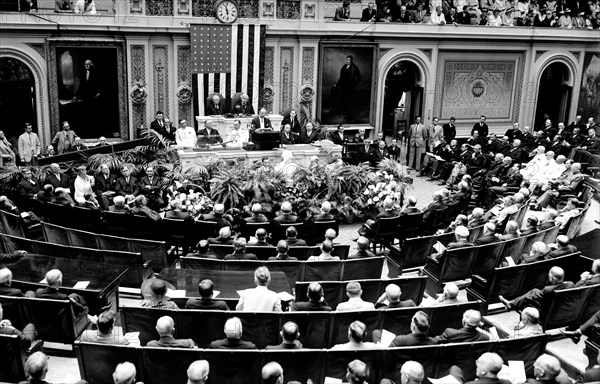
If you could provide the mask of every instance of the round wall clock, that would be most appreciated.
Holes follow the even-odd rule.
[[[216,18],[223,23],[234,23],[237,19],[239,15],[238,5],[234,1],[230,0],[221,0],[216,4],[215,9]]]

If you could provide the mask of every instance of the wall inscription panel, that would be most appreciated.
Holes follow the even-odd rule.
[[[493,119],[510,119],[512,114],[512,107],[515,89],[515,77],[516,61],[482,62],[446,61],[444,67],[444,74],[441,104],[441,119],[445,120],[453,116],[459,119],[470,119],[483,115]]]

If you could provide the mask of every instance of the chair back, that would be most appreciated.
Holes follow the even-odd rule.
[[[271,233],[271,224],[268,222],[256,223],[250,222],[245,222],[241,227],[241,235],[248,240],[249,240],[251,236],[255,236],[257,230],[261,228],[266,229],[267,233]]]
[[[295,257],[299,260],[307,260],[310,256],[321,253],[319,247],[313,246],[290,246],[288,252],[289,256]],[[336,248],[334,248],[335,253]]]
[[[219,230],[218,225],[216,222],[209,221],[195,220],[192,232],[193,232],[194,236],[193,241],[198,242],[201,238],[204,239],[217,236]]]
[[[470,277],[472,267],[474,263],[477,251],[477,247],[462,247],[464,248],[448,249],[445,252],[443,265],[441,269],[439,278],[440,282],[444,282],[460,280]]]
[[[23,349],[22,342],[18,335],[6,335],[0,334],[0,366],[2,366],[2,370],[0,370],[0,381],[5,382],[19,382],[26,379],[25,367],[26,355]]]
[[[304,225],[301,221],[296,223],[273,223],[272,230],[272,239],[274,243],[278,242],[279,240],[286,239],[286,232],[287,228],[294,226],[297,231],[297,238],[304,238]]]
[[[325,238],[325,232],[330,228],[334,229],[339,236],[339,227],[338,223],[334,220],[330,221],[317,221],[313,222],[307,230],[306,236],[306,240],[309,245],[314,245],[322,242]]]
[[[3,211],[0,211],[0,219],[4,227],[4,233],[15,236],[26,237],[25,231],[23,227],[24,223],[22,222],[22,218],[18,215]]]
[[[332,256],[338,256],[341,260],[345,260],[348,258],[350,249],[350,245],[348,244],[335,244],[334,247],[333,251],[331,252]],[[320,253],[320,248],[317,247],[315,253],[312,254],[314,255],[319,255]]]
[[[423,215],[422,211],[417,213],[414,213],[400,216],[398,220],[398,226],[401,239],[405,239],[411,237],[415,234],[420,232],[423,226]]]
[[[505,243],[503,242],[497,242],[480,246],[477,247],[477,252],[471,273],[473,275],[478,275],[485,278],[489,276],[500,263]]]

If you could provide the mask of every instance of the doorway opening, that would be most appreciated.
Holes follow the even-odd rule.
[[[536,130],[543,130],[545,122],[544,114],[551,120],[553,128],[557,126],[559,122],[567,122],[571,101],[572,89],[569,71],[566,65],[560,62],[556,62],[549,65],[543,72],[540,80],[538,98],[537,97],[536,112],[534,126]]]
[[[385,76],[382,129],[385,135],[401,138],[405,137],[409,126],[417,116],[422,116],[424,90],[422,84],[422,77],[421,72],[415,63],[407,60],[400,60],[393,65]]]

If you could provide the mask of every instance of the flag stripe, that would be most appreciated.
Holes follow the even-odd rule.
[[[253,65],[252,81],[253,97],[254,110],[256,111],[263,105],[259,105],[259,70],[260,66],[259,62],[260,46],[260,36],[261,28],[257,27],[254,31],[253,48],[253,52],[254,56],[252,61]]]
[[[248,91],[248,67],[249,63],[248,60],[248,56],[249,44],[244,44],[242,54],[242,75],[241,92],[249,93],[248,94],[251,100],[252,96]],[[247,42],[249,39],[249,25],[243,25],[243,41]]]
[[[225,73],[221,73],[219,79],[220,83],[219,88],[220,93],[227,99],[228,97],[229,99],[231,95],[228,92],[227,94],[226,88],[227,74]]]
[[[237,49],[237,64],[236,83],[235,88],[237,92],[246,92],[242,88],[242,71],[245,64],[243,60],[243,50],[245,45],[245,41],[243,37],[243,33],[244,25],[237,25],[238,33],[238,41],[240,36],[241,37],[242,44],[238,44]]]
[[[258,44],[259,57],[259,61],[258,63],[259,67],[258,84],[258,105],[261,106],[263,105],[263,99],[264,79],[265,57],[265,51],[264,47],[266,39],[266,28],[263,24],[260,27],[260,44]],[[258,112],[258,108],[254,110]]]
[[[197,74],[192,74],[192,86],[193,100],[199,100],[199,89],[200,89],[197,84],[198,82],[198,78],[201,77]],[[192,117],[194,124],[195,129],[198,130],[198,123],[196,119],[197,118],[195,117],[200,115],[200,108],[199,110],[200,104],[201,103],[195,102],[193,104],[193,115]]]
[[[231,69],[227,83],[227,93],[226,97],[232,97],[235,92],[236,87],[238,62],[237,60],[238,40],[238,35],[239,25],[235,25],[232,27],[231,50],[231,60],[230,58],[231,65]],[[232,83],[233,85],[233,93],[232,90]]]
[[[209,73],[208,76],[208,82],[207,80],[208,88],[208,92],[206,96],[207,97],[208,97],[210,93],[214,93],[214,87],[215,73]]]
[[[253,63],[254,55],[254,37],[255,39],[254,30],[254,25],[249,25],[248,32],[248,44],[247,42],[248,50],[248,57],[246,61],[247,65],[247,85],[246,87],[249,98],[254,106],[255,104],[255,96],[253,84],[254,79],[253,75],[254,73],[253,69],[254,67]]]

